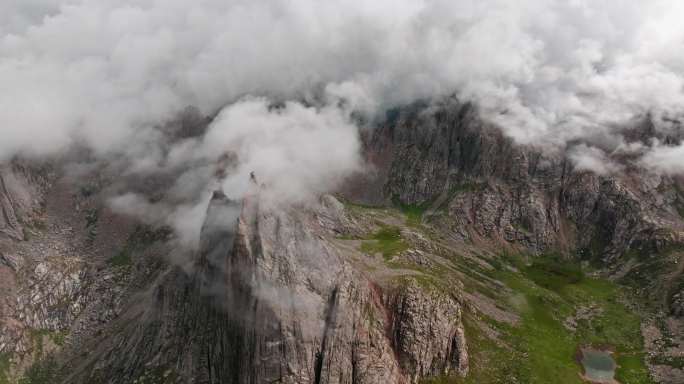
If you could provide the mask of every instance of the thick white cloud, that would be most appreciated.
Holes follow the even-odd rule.
[[[664,146],[657,144],[642,158],[642,164],[651,169],[654,169],[667,174],[684,174],[684,145],[674,146]]]
[[[0,39],[1,127],[5,134],[0,153],[21,150],[44,151],[80,138],[105,151],[125,142],[132,131],[167,118],[173,112],[191,103],[210,112],[247,94],[289,98],[306,94],[325,84],[350,83],[379,106],[457,91],[478,101],[509,133],[523,142],[563,140],[605,123],[648,110],[672,113],[682,102],[684,60],[681,54],[684,28],[677,18],[684,6],[677,0],[638,2],[623,0],[562,1],[558,0],[410,1],[311,0],[233,1],[209,0],[189,2],[181,0],[64,0],[59,8],[55,1],[10,0],[2,9],[6,20],[21,20]]]
[[[337,107],[309,108],[295,102],[287,102],[281,107],[274,108],[264,99],[251,99],[236,103],[224,109],[213,122],[200,146],[196,150],[196,154],[217,158],[226,153],[236,154],[238,162],[236,168],[231,170],[223,184],[224,188],[229,194],[238,195],[247,190],[251,171],[255,174],[258,182],[266,184],[263,192],[269,200],[283,202],[301,202],[324,192],[341,182],[344,176],[360,169],[360,143],[357,130],[344,113]]]
[[[679,19],[684,7],[679,0],[634,1],[630,0],[377,0],[197,0],[5,0],[0,9],[0,117],[0,159],[22,154],[50,154],[76,143],[88,145],[99,155],[123,153],[136,160],[136,171],[154,169],[165,157],[154,129],[191,104],[208,114],[223,110],[203,144],[193,143],[171,150],[178,162],[190,157],[208,158],[224,150],[237,149],[240,158],[239,175],[255,169],[264,181],[281,188],[284,196],[310,191],[317,192],[329,188],[357,165],[357,158],[358,144],[347,117],[350,108],[370,114],[392,104],[453,93],[479,102],[486,117],[499,123],[506,133],[522,143],[562,146],[569,140],[591,136],[641,113],[650,112],[655,116],[678,116],[684,104],[684,26]],[[302,100],[317,106],[311,109],[290,101],[282,111],[270,111],[265,100],[244,97],[266,97],[272,101]],[[228,177],[227,187],[239,189],[238,182]],[[343,110],[335,111],[341,98],[347,99]],[[246,143],[235,149],[234,142]]]
[[[213,121],[203,137],[188,139],[172,146],[166,155],[155,152],[136,155],[128,172],[149,173],[187,168],[187,164],[197,164],[178,176],[172,188],[166,192],[168,200],[152,203],[143,196],[130,192],[110,199],[110,206],[118,212],[139,216],[148,223],[171,225],[178,234],[179,245],[194,248],[198,246],[200,230],[211,193],[210,188],[221,188],[230,198],[237,199],[259,191],[261,204],[276,207],[292,204],[306,204],[316,200],[317,196],[336,188],[350,173],[361,170],[360,143],[357,127],[350,121],[348,110],[335,106],[307,107],[298,102],[274,104],[265,98],[245,98],[224,108]],[[216,174],[219,169],[215,166],[205,166],[224,158],[225,174],[217,180]]]
[[[568,157],[575,165],[575,169],[581,171],[589,171],[601,175],[605,175],[618,172],[622,170],[622,168],[608,157],[605,152],[595,147],[591,147],[584,144],[573,146],[568,152]]]
[[[0,3],[0,34],[4,35],[9,33],[20,34],[24,32],[27,27],[41,22],[43,18],[50,15],[58,12],[60,4],[66,4],[70,0],[25,0],[21,1],[4,1]]]

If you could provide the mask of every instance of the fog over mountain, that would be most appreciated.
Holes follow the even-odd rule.
[[[684,1],[675,0],[0,0],[0,384],[181,384],[313,383],[317,384],[550,383],[578,384],[592,379],[591,355],[600,359],[602,382],[626,384],[678,384],[684,381],[684,53]]]
[[[91,149],[97,158],[126,158],[132,173],[158,172],[162,168],[212,162],[227,153],[237,154],[238,165],[222,183],[229,195],[240,196],[246,188],[249,172],[255,171],[262,181],[277,187],[279,198],[299,200],[336,187],[347,174],[360,169],[358,121],[374,122],[389,108],[420,100],[436,100],[449,94],[476,103],[485,118],[497,124],[517,142],[557,150],[572,140],[610,137],[610,148],[577,147],[570,156],[579,166],[603,173],[617,168],[600,160],[603,151],[626,150],[617,128],[649,114],[658,129],[669,129],[681,114],[684,103],[684,27],[678,18],[684,8],[680,1],[657,0],[645,3],[625,0],[575,1],[528,0],[520,1],[263,1],[105,0],[91,1],[9,0],[0,5],[0,128],[0,158],[57,155],[76,144]],[[216,116],[204,138],[169,142],[161,128],[189,106],[197,107],[202,115]],[[644,154],[643,165],[674,174],[684,170],[683,149],[652,142],[648,148],[628,148]],[[211,175],[204,170],[197,181],[207,184]],[[278,109],[268,106],[284,102]]]
[[[344,97],[353,109],[371,113],[396,104],[453,93],[479,104],[488,118],[500,123],[507,133],[521,142],[561,144],[567,140],[592,134],[608,125],[622,123],[637,115],[647,113],[676,119],[682,100],[684,60],[681,54],[684,30],[678,19],[684,7],[679,1],[656,0],[643,3],[624,0],[578,1],[525,0],[514,3],[502,0],[472,1],[327,1],[152,1],[22,1],[3,1],[0,49],[0,80],[3,91],[0,120],[5,136],[0,151],[4,158],[18,153],[41,154],[57,151],[75,142],[84,142],[100,153],[123,150],[141,131],[162,123],[190,104],[211,114],[251,95],[278,100],[312,100],[318,109]]]

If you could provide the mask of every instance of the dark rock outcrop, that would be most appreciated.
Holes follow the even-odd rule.
[[[377,227],[397,224],[377,221],[371,211],[366,222],[358,222],[334,196],[323,196],[316,204],[293,207],[262,202],[257,185],[243,201],[232,201],[220,192],[215,193],[208,208],[198,252],[185,256],[189,263],[170,262],[166,255],[180,250],[153,229],[138,231],[139,223],[107,211],[97,191],[83,190],[18,164],[0,171],[0,287],[3,291],[0,351],[18,356],[12,363],[20,370],[41,359],[34,344],[36,331],[42,336],[65,336],[64,346],[49,345],[61,368],[53,381],[67,383],[307,383],[326,384],[417,383],[428,377],[467,373],[469,364],[457,275],[449,257],[455,244],[494,254],[504,248],[538,254],[557,252],[606,267],[605,273],[617,279],[649,279],[638,284],[667,304],[669,313],[682,317],[681,269],[675,267],[683,240],[682,195],[678,180],[642,169],[628,156],[611,159],[622,166],[621,172],[602,174],[576,169],[564,149],[550,151],[516,144],[497,128],[480,120],[476,107],[450,99],[437,104],[417,104],[389,112],[387,121],[376,130],[365,132],[366,156],[373,165],[373,171],[345,187],[345,195],[354,200],[418,211],[429,232],[411,231],[402,221],[398,236],[410,244],[393,259],[378,255],[382,268],[366,268],[375,256],[358,251]],[[174,174],[133,182],[139,192],[160,199]],[[191,112],[179,126],[168,128],[182,137],[200,135],[204,121]],[[450,290],[420,280],[441,267],[449,275]],[[628,131],[624,140],[644,142],[644,134],[658,134],[649,128]]]
[[[522,246],[535,253],[557,250],[579,252],[588,258],[608,262],[634,249],[679,241],[684,225],[676,204],[680,192],[675,179],[650,172],[627,159],[613,159],[623,163],[624,171],[603,175],[575,168],[565,149],[551,150],[516,144],[499,129],[483,121],[473,105],[448,99],[431,105],[417,104],[400,110],[366,141],[368,152],[385,154],[376,166],[388,170],[376,172],[384,188],[382,200],[421,208],[432,223],[442,227],[456,239],[468,241],[483,239]],[[632,131],[625,140],[637,134]]]
[[[316,209],[266,210],[260,207],[257,193],[246,198],[241,206],[217,192],[212,200],[202,235],[202,249],[189,273],[176,266],[164,274],[108,327],[110,335],[95,340],[85,348],[96,351],[87,358],[72,361],[74,373],[65,382],[125,383],[164,372],[184,383],[416,383],[424,377],[449,373],[463,374],[467,372],[468,358],[459,302],[444,294],[422,290],[415,284],[380,287],[353,266],[328,238],[337,225],[344,225],[344,209],[338,201],[328,195]]]

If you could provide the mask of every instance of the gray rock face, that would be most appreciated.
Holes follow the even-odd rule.
[[[74,361],[73,372],[66,382],[89,382],[127,383],[160,372],[170,371],[182,383],[416,383],[423,377],[448,373],[465,374],[469,364],[459,302],[443,293],[427,291],[414,284],[381,287],[352,265],[330,239],[331,234],[341,232],[349,221],[344,216],[344,207],[329,195],[315,208],[277,210],[261,208],[258,193],[247,198],[242,206],[219,193],[212,199],[202,237],[202,249],[189,275],[178,267],[162,275],[150,292],[138,298],[139,305],[131,305],[114,323],[114,334],[96,340],[86,349],[99,351],[84,361]]]
[[[437,376],[454,372],[465,375],[468,369],[468,359],[465,335],[462,327],[454,327],[454,324],[459,324],[461,319],[460,306],[454,299],[447,296],[435,296],[426,295],[413,281],[391,299],[394,317],[392,326],[393,332],[393,344],[398,351],[400,362],[405,372],[412,372],[412,381],[416,381],[422,377],[431,376]]]
[[[0,175],[0,209],[2,214],[0,216],[0,231],[5,235],[19,240],[23,239],[22,229],[17,219],[12,200],[11,201],[12,196],[7,189],[5,179],[7,176]]]
[[[118,315],[127,279],[115,277],[119,273],[104,261],[122,245],[120,241],[111,241],[113,232],[132,230],[134,226],[129,222],[108,223],[111,214],[101,214],[100,224],[106,231],[96,239],[109,246],[104,249],[95,249],[84,218],[91,209],[82,209],[78,206],[88,205],[72,183],[58,178],[51,168],[16,162],[1,168],[0,176],[4,185],[0,197],[7,204],[3,207],[5,228],[0,234],[0,354],[11,357],[12,370],[1,373],[13,380],[34,362],[59,349],[78,349],[80,341],[101,330],[102,325]]]
[[[467,372],[467,356],[461,321],[460,304],[453,299],[419,289],[415,284],[383,290],[368,280],[346,260],[344,255],[325,239],[326,234],[339,229],[335,225],[344,214],[337,202],[329,197],[313,215],[294,211],[280,212],[262,211],[254,200],[248,199],[238,226],[236,249],[227,265],[233,309],[238,309],[239,338],[235,342],[246,346],[234,357],[240,360],[240,367],[250,368],[241,370],[237,382],[332,383],[365,383],[396,382],[416,383],[420,378],[454,371],[463,373]],[[259,342],[248,343],[244,335],[254,335]]]
[[[418,383],[423,378],[448,374],[465,375],[468,370],[467,336],[462,325],[462,300],[457,296],[413,279],[387,279],[356,260],[358,249],[335,240],[342,235],[365,236],[375,224],[356,222],[346,207],[331,195],[310,206],[275,208],[261,200],[257,190],[238,203],[217,192],[211,200],[202,232],[201,247],[188,265],[169,264],[165,255],[176,250],[162,239],[144,240],[135,237],[137,224],[104,209],[94,197],[85,197],[37,171],[15,166],[0,171],[0,310],[0,352],[13,352],[29,362],[36,359],[31,331],[66,333],[66,342],[61,350],[59,383],[307,383],[324,384]],[[475,107],[449,100],[440,104],[411,106],[390,114],[387,124],[366,136],[366,156],[375,166],[374,171],[344,189],[346,194],[367,202],[415,206],[424,212],[423,219],[450,242],[500,251],[502,245],[539,254],[552,251],[605,264],[615,276],[630,277],[630,270],[644,265],[656,272],[652,291],[667,298],[671,314],[683,316],[684,302],[675,282],[682,273],[657,255],[677,253],[682,242],[684,227],[679,211],[684,200],[678,180],[650,173],[621,158],[626,171],[606,176],[575,170],[563,151],[548,153],[532,147],[519,146],[479,118]],[[427,235],[402,229],[403,235],[415,246],[396,258],[410,261],[418,269],[439,266],[441,249]],[[182,124],[181,137],[201,129],[201,121],[193,118]],[[144,251],[129,244],[131,237],[145,243]],[[626,140],[643,140],[636,130],[625,136]],[[92,217],[99,218],[94,232]]]
[[[17,240],[24,240],[24,225],[35,224],[37,212],[43,199],[43,195],[49,183],[44,169],[27,167],[15,162],[8,165],[0,165],[0,236],[7,237]]]
[[[67,382],[131,382],[157,369],[170,370],[185,382],[210,383],[242,382],[341,383],[416,382],[422,377],[452,372],[464,374],[468,367],[459,303],[452,297],[420,289],[415,283],[401,286],[380,286],[350,263],[347,255],[328,240],[337,233],[354,232],[335,198],[327,197],[318,209],[277,211],[260,208],[255,195],[240,208],[218,195],[212,203],[203,233],[202,250],[190,273],[175,267],[157,272],[156,279],[125,300],[123,287],[136,280],[137,270],[130,276],[123,276],[108,264],[100,271],[90,271],[85,263],[98,254],[91,251],[77,228],[83,223],[67,220],[73,208],[88,210],[88,201],[74,202],[69,191],[54,186],[46,196],[49,182],[39,179],[38,174],[16,167],[2,170],[2,220],[0,229],[7,238],[3,259],[8,266],[7,275],[17,279],[3,311],[2,349],[32,357],[31,331],[69,332]],[[41,206],[53,204],[47,215],[60,219],[46,222],[46,233],[24,244],[25,225],[37,222]],[[239,222],[233,211],[241,210]]]
[[[684,226],[676,208],[677,201],[681,198],[676,180],[650,173],[625,159],[614,159],[625,164],[624,172],[602,176],[586,171],[575,170],[563,151],[549,152],[532,147],[516,145],[497,128],[482,122],[473,106],[452,100],[428,106],[416,105],[402,110],[374,134],[380,137],[369,140],[371,151],[391,154],[385,156],[382,165],[390,170],[384,174],[379,172],[385,186],[384,197],[405,204],[421,206],[432,221],[438,223],[456,238],[468,241],[486,239],[520,245],[536,253],[557,249],[578,251],[590,257],[608,262],[632,249],[650,252],[678,239]],[[640,138],[637,131],[630,131],[625,140]]]
[[[17,163],[13,163],[0,168],[0,351],[25,352],[29,348],[26,343],[26,328],[53,329],[62,324],[61,320],[63,316],[55,311],[58,302],[62,300],[69,302],[74,298],[73,294],[78,286],[78,273],[73,270],[51,270],[50,265],[55,259],[48,257],[46,249],[40,245],[36,246],[42,253],[33,257],[35,249],[27,241],[33,227],[41,223],[40,208],[43,203],[43,194],[50,183],[40,168],[27,168]],[[59,260],[63,264],[69,264],[70,260]]]

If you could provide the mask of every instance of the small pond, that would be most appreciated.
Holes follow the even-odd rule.
[[[586,379],[596,383],[617,383],[614,379],[615,372],[617,365],[610,352],[589,348],[582,348],[580,361],[584,369],[584,376]]]

